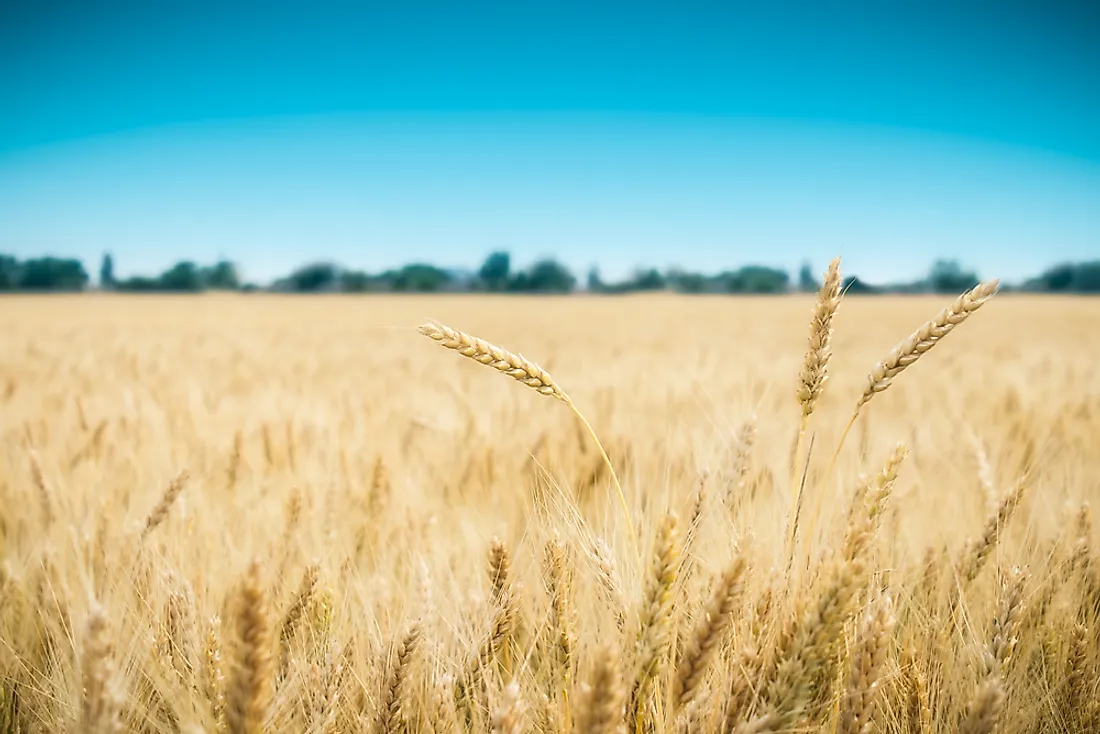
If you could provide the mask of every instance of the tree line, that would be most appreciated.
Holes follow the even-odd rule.
[[[323,262],[308,263],[265,286],[243,281],[236,263],[223,260],[207,266],[190,261],[179,262],[158,275],[116,278],[114,258],[109,254],[103,255],[95,287],[101,291],[130,292],[193,293],[212,291],[307,293],[468,292],[565,294],[580,290],[608,295],[662,290],[682,293],[769,294],[816,290],[820,281],[809,264],[803,265],[794,281],[785,270],[755,264],[711,274],[675,269],[644,268],[621,280],[605,281],[595,267],[587,273],[583,287],[570,269],[553,259],[542,259],[523,269],[513,269],[509,252],[499,251],[489,254],[476,271],[447,269],[425,263],[414,263],[375,274]],[[0,292],[78,292],[92,289],[92,281],[80,259],[44,257],[23,260],[0,253]],[[952,260],[939,260],[925,273],[909,281],[873,286],[851,275],[843,283],[848,293],[959,293],[978,283],[978,275]],[[1031,292],[1074,293],[1100,293],[1100,260],[1088,262],[1058,264],[1017,284],[1005,284],[1007,289]]]

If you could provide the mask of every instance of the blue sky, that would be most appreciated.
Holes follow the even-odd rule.
[[[551,254],[581,271],[596,263],[611,277],[643,264],[716,270],[751,262],[794,268],[807,258],[820,270],[838,252],[849,270],[874,281],[908,277],[942,255],[956,257],[988,276],[1019,278],[1058,260],[1100,257],[1100,10],[1096,3],[699,3],[225,3],[71,2],[7,0],[0,9],[0,250],[26,256],[48,253],[82,257],[94,271],[103,250],[114,253],[120,274],[155,271],[181,259],[235,259],[251,279],[267,280],[307,260],[330,259],[369,270],[419,260],[473,267],[492,249],[509,249],[520,264]]]

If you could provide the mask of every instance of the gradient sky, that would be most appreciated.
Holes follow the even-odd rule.
[[[582,272],[594,263],[614,277],[644,263],[716,270],[752,262],[795,269],[806,258],[820,270],[835,253],[844,255],[847,269],[875,282],[912,276],[940,256],[956,257],[985,275],[1016,279],[1059,260],[1100,257],[1100,2],[745,3],[380,3],[76,2],[0,0],[0,253],[77,255],[95,272],[102,251],[114,253],[120,275],[160,270],[178,259],[235,259],[249,278],[265,281],[305,261],[324,258],[372,270],[417,260],[474,268],[490,249],[509,249],[519,264],[552,254]]]

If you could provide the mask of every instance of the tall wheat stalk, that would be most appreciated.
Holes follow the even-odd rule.
[[[890,353],[870,371],[864,391],[858,400],[831,458],[815,502],[814,511],[810,518],[811,529],[819,513],[824,496],[828,490],[828,483],[849,432],[859,417],[864,406],[877,394],[889,388],[894,378],[935,346],[957,326],[962,323],[998,292],[999,280],[995,279],[979,284],[959,297],[937,315],[893,348]]]
[[[631,542],[636,557],[640,558],[635,532],[626,498],[612,463],[592,426],[570,397],[560,388],[549,374],[535,363],[523,356],[469,334],[436,322],[428,322],[418,327],[419,332],[443,346],[479,363],[496,369],[540,393],[554,398],[566,404],[581,422],[593,440],[608,468],[619,497]]]
[[[788,517],[788,554],[793,555],[797,524],[798,509],[801,502],[802,484],[799,480],[798,466],[810,418],[823,392],[828,376],[828,365],[831,355],[832,320],[839,306],[841,295],[840,257],[832,260],[823,277],[823,283],[818,293],[811,320],[808,349],[805,356],[803,369],[800,373],[797,395],[801,408],[801,418],[790,469],[790,486],[791,506]]]

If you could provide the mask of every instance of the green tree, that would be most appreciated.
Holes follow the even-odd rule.
[[[980,281],[974,272],[964,271],[957,261],[951,260],[937,260],[931,267],[928,277],[928,282],[932,291],[938,293],[961,293],[974,287]]]
[[[201,280],[206,287],[215,290],[236,290],[240,288],[240,279],[236,265],[229,261],[221,260],[211,267],[201,270]]]
[[[204,290],[204,281],[199,267],[191,261],[181,261],[163,273],[157,278],[158,290],[173,292],[198,292]]]
[[[117,291],[138,293],[143,292],[153,292],[162,290],[161,282],[159,278],[153,278],[145,276],[134,276],[120,281],[116,281],[115,288]]]
[[[104,253],[101,262],[99,273],[99,287],[103,290],[113,290],[116,284],[114,270],[114,262],[111,253]]]
[[[636,272],[633,277],[629,282],[629,286],[630,290],[647,291],[663,290],[666,285],[665,277],[658,271],[653,268]]]
[[[718,278],[723,290],[733,293],[762,294],[773,294],[788,291],[789,274],[785,271],[761,266],[745,266],[736,271],[721,273]]]
[[[511,272],[510,253],[502,251],[496,251],[489,255],[478,270],[478,281],[486,290],[495,292],[506,290]]]
[[[371,290],[372,279],[370,275],[362,271],[344,271],[340,277],[340,291],[351,293],[362,293]]]
[[[808,293],[818,291],[819,285],[811,266],[807,261],[801,267],[799,272],[798,287],[799,291]]]
[[[78,291],[85,287],[89,278],[80,260],[48,257],[25,260],[19,270],[18,287],[23,290],[44,291]]]
[[[1100,261],[1078,263],[1061,263],[1053,266],[1044,271],[1039,275],[1026,281],[1023,286],[1025,290],[1041,292],[1064,292],[1095,293],[1100,291]]]
[[[391,276],[391,286],[393,290],[403,292],[433,292],[441,290],[450,283],[451,277],[448,272],[432,265],[417,263],[404,266]]]
[[[19,287],[20,271],[20,262],[14,257],[6,255],[0,255],[0,291],[11,291],[15,290]]]
[[[670,272],[667,279],[670,286],[674,291],[681,293],[688,293],[695,294],[702,293],[707,290],[707,279],[702,274],[682,271],[676,271]]]
[[[530,268],[514,277],[510,284],[511,290],[547,293],[567,293],[572,291],[575,286],[575,277],[565,266],[551,259],[543,259],[533,264]]]
[[[1100,293],[1100,261],[1079,263],[1076,267],[1072,284],[1074,291],[1082,293]]]
[[[297,269],[284,279],[279,282],[278,286],[295,292],[317,292],[334,290],[338,283],[339,274],[335,265],[328,263],[311,263]]]

